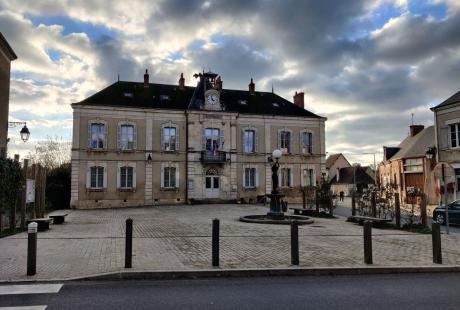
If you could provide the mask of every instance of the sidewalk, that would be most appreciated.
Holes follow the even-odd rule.
[[[38,233],[37,276],[26,277],[26,262],[27,234],[23,233],[0,239],[0,280],[51,279],[66,279],[124,270],[125,221],[129,216],[134,220],[133,261],[132,271],[195,271],[211,269],[211,222],[214,217],[221,219],[220,269],[268,268],[290,268],[290,227],[283,225],[252,224],[239,222],[238,218],[242,215],[267,213],[267,208],[260,206],[232,205],[203,205],[185,206],[164,206],[149,208],[90,210],[72,210],[63,225],[52,225],[51,230]],[[362,227],[346,222],[344,218],[334,219],[316,219],[314,224],[299,227],[300,267],[364,267],[363,252]],[[431,235],[414,234],[395,230],[386,230],[373,229],[374,266],[433,266],[432,261]],[[443,260],[445,265],[460,265],[460,234],[442,235]]]

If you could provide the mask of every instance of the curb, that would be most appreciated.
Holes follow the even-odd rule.
[[[265,277],[318,276],[374,275],[397,274],[445,273],[456,273],[460,272],[460,266],[456,265],[454,266],[417,266],[395,267],[321,267],[310,268],[294,267],[289,268],[245,269],[212,269],[194,270],[172,271],[125,271],[97,274],[94,275],[61,279],[36,279],[4,280],[0,281],[0,284],[11,283],[51,282],[74,281],[109,281],[132,280],[162,280],[185,279],[226,278]]]

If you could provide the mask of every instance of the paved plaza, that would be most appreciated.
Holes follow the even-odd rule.
[[[247,268],[277,268],[290,267],[290,227],[285,225],[251,224],[238,221],[240,215],[263,214],[268,210],[265,206],[243,205],[183,205],[178,206],[159,206],[147,208],[108,209],[100,210],[71,210],[64,225],[52,225],[49,231],[38,233],[37,275],[32,277],[26,277],[27,234],[23,233],[0,239],[0,280],[43,279],[66,279],[124,270],[125,219],[133,218],[133,271],[179,271],[211,269],[211,220],[218,217],[221,221],[220,269]],[[335,219],[316,218],[313,225],[299,226],[300,267],[364,267],[362,227],[345,221],[343,217]],[[388,229],[373,229],[374,266],[433,266],[432,261],[431,235],[418,234]],[[460,265],[460,234],[442,234],[443,261],[445,265]]]

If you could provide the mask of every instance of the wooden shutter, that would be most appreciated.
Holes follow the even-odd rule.
[[[449,126],[445,126],[440,128],[440,138],[439,145],[440,149],[448,149],[450,145],[449,132]]]
[[[176,188],[179,188],[179,164],[176,164],[175,169],[175,176],[176,180],[175,185]]]
[[[133,169],[132,184],[133,189],[137,188],[136,187],[137,181],[136,164],[132,164],[130,165]]]
[[[90,148],[91,150],[92,146],[92,135],[91,128],[92,122],[88,122],[88,148]]]
[[[87,167],[86,178],[86,187],[87,189],[91,188],[91,167]]]
[[[246,187],[247,183],[246,185],[246,167],[244,166],[242,166],[242,187]]]
[[[137,125],[135,124],[133,124],[133,148],[136,149],[137,149]]]
[[[289,136],[288,143],[288,153],[292,153],[292,142],[293,136],[292,132],[288,131],[289,133],[288,138]]]
[[[257,152],[258,152],[258,134],[256,129],[254,129],[254,151]]]
[[[206,150],[206,136],[205,134],[206,130],[204,127],[202,130],[202,150]]]
[[[121,128],[122,124],[120,122],[117,126],[117,149],[121,150],[121,132],[122,132]]]
[[[161,168],[160,179],[161,177],[160,182],[161,188],[164,188],[164,167],[162,164]]]
[[[281,130],[278,130],[277,141],[277,149],[281,149]]]
[[[311,170],[314,172],[312,172],[313,176],[312,178],[313,180],[313,184],[310,185],[315,186],[316,186],[316,170],[315,169]]]
[[[306,134],[306,132],[300,132],[299,147],[300,152],[298,153],[303,154],[305,153],[304,149],[303,138],[304,134]]]
[[[179,132],[179,126],[176,126],[175,129],[176,134],[175,139],[175,150],[178,151],[179,149],[179,143],[180,139]]]
[[[220,132],[219,142],[220,146],[219,144],[219,150],[223,150],[224,148],[224,131],[222,129],[218,132]]]
[[[117,168],[117,189],[121,188],[121,169],[122,165],[120,163]]]
[[[289,187],[293,187],[293,170],[291,167],[289,170],[289,179],[290,177],[289,183],[290,181]]]
[[[246,129],[243,129],[241,133],[242,152],[245,153],[245,133]]]
[[[315,147],[314,140],[314,134],[312,133],[310,133],[310,146],[309,150],[311,154],[314,154],[314,145]]]
[[[258,188],[259,186],[259,169],[257,168],[255,168],[255,187]]]
[[[300,182],[302,187],[306,186],[304,178],[304,170],[306,169],[302,168],[300,170],[300,178],[301,182]]]
[[[107,189],[107,169],[105,165],[103,168],[104,173],[103,174],[103,188],[106,189]]]

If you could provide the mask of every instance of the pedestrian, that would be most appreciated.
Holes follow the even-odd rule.
[[[342,191],[341,190],[339,194],[340,196],[340,201],[344,201],[344,192]]]

